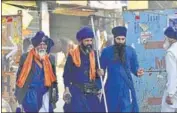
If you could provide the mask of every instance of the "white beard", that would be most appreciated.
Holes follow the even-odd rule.
[[[163,45],[163,47],[166,51],[170,46],[170,44],[168,39],[166,39]]]
[[[41,58],[46,55],[46,51],[44,50],[42,50],[39,52],[38,53]]]

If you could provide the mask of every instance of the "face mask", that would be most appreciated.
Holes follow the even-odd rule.
[[[163,43],[163,47],[166,51],[170,46],[170,44],[168,38],[166,38],[164,44]]]

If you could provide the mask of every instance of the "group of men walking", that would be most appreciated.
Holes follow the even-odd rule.
[[[139,109],[137,101],[136,94],[133,83],[132,74],[138,77],[144,76],[144,69],[140,68],[138,62],[137,56],[134,48],[130,46],[126,45],[126,37],[127,31],[126,27],[122,26],[117,26],[112,29],[112,33],[114,37],[114,44],[103,49],[100,57],[93,48],[94,32],[90,27],[84,27],[79,30],[76,35],[76,38],[78,42],[78,46],[73,49],[69,51],[65,65],[63,74],[65,90],[63,96],[63,100],[65,101],[64,110],[66,112],[105,112],[106,108],[110,112],[139,112]],[[17,71],[16,91],[15,95],[18,103],[22,105],[25,112],[52,112],[56,105],[55,105],[58,100],[58,92],[56,75],[55,68],[55,61],[54,57],[50,54],[50,50],[54,43],[50,37],[46,36],[43,31],[39,31],[31,40],[34,48],[33,48],[28,52],[22,55],[20,60],[18,72]],[[162,103],[162,111],[175,111],[175,108],[177,108],[177,51],[175,50],[177,47],[177,35],[176,31],[172,28],[168,27],[164,33],[166,37],[164,47],[167,51],[166,58],[166,67],[168,78],[167,88],[165,91]],[[103,87],[103,85],[101,77],[105,77],[106,69],[107,71],[107,80]],[[101,97],[105,93],[106,98]]]

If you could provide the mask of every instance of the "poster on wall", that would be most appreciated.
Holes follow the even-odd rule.
[[[148,43],[148,39],[149,41],[152,37],[152,34],[149,30],[149,26],[146,24],[139,24],[139,25],[142,30],[142,32],[140,34],[140,40],[141,44],[145,44]]]
[[[1,52],[2,58],[2,66],[1,71],[2,71],[1,75],[2,79],[1,85],[2,83],[1,91],[2,95],[2,99],[4,99],[2,105],[4,105],[2,109],[4,110],[2,111],[9,111],[10,109],[11,108],[7,107],[9,103],[9,106],[14,110],[16,107],[16,101],[14,95],[15,84],[16,78],[16,74],[20,57],[22,53],[22,16],[20,15],[10,15],[6,16],[2,16],[2,21],[1,19],[2,25],[2,38],[1,36],[2,44],[2,48]]]
[[[167,26],[171,26],[172,27],[177,31],[177,14],[172,15],[168,16],[167,22]]]

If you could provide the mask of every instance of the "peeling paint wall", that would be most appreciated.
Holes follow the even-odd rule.
[[[140,66],[145,69],[145,74],[143,77],[139,78],[133,76],[135,87],[137,93],[137,97],[140,108],[140,111],[145,112],[159,112],[161,107],[161,99],[163,95],[164,87],[165,89],[166,80],[165,63],[165,57],[164,59],[165,52],[162,45],[163,45],[164,36],[163,31],[164,33],[164,28],[166,28],[169,23],[168,22],[168,17],[171,15],[177,15],[174,13],[177,13],[177,9],[167,9],[165,10],[148,10],[144,11],[142,10],[138,12],[132,11],[127,11],[123,13],[123,18],[124,16],[125,23],[128,27],[127,42],[128,45],[132,45],[136,50],[137,53]]]

